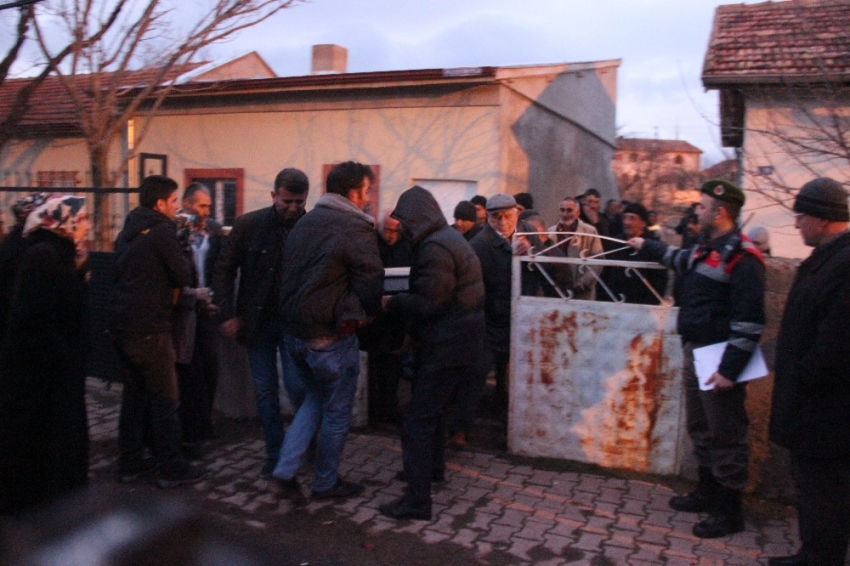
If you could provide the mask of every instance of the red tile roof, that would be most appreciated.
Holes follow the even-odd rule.
[[[737,159],[728,159],[719,162],[701,171],[701,173],[705,179],[723,179],[734,182],[737,176],[739,167]]]
[[[18,127],[21,136],[34,136],[47,134],[62,135],[80,135],[79,122],[76,107],[71,97],[61,83],[59,77],[52,75],[47,77],[31,96],[29,102],[30,108]],[[0,118],[5,117],[11,107],[18,91],[32,79],[7,79],[0,87]],[[129,88],[149,83],[155,77],[156,69],[143,69],[125,73],[120,80],[122,87]],[[191,63],[179,71],[173,70],[165,76],[165,81],[170,81],[180,74],[199,67],[203,63]],[[82,91],[91,90],[95,77],[94,75],[82,75],[77,77]],[[101,77],[105,83],[113,78],[112,73],[102,73]]]
[[[788,0],[790,1],[726,5],[719,6],[716,11],[713,29],[703,67],[703,84],[707,87],[738,83],[757,82],[761,83],[794,80],[816,80],[826,77],[833,80],[840,77],[846,80],[850,77],[850,3],[846,0]]]
[[[477,83],[495,80],[496,67],[468,67],[464,68],[430,69],[312,75],[258,79],[237,79],[199,83],[189,81],[176,87],[169,96],[173,99],[184,97],[197,97],[230,95],[238,97],[253,93],[324,89],[337,89],[373,87],[379,85],[395,88],[400,86],[448,83]],[[37,90],[31,101],[32,107],[20,127],[21,135],[36,136],[46,132],[63,135],[79,135],[79,123],[75,116],[75,107],[56,77],[49,77]],[[0,88],[0,118],[7,111],[16,92],[28,79],[8,80]],[[155,70],[141,70],[123,82],[131,95],[135,91],[129,87],[146,84]],[[184,73],[196,68],[203,63],[197,63],[185,68]]]
[[[656,151],[664,153],[703,153],[702,150],[683,140],[673,140],[634,138],[617,137],[617,151],[641,151],[645,152]]]

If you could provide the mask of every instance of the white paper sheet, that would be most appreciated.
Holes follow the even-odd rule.
[[[694,349],[694,364],[700,387],[702,391],[713,389],[714,385],[707,386],[705,382],[715,373],[719,366],[728,341]],[[761,378],[769,374],[761,348],[757,345],[747,365],[736,381],[743,382]]]

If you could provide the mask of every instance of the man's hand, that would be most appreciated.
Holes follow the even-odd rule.
[[[627,245],[637,250],[640,250],[644,244],[644,238],[636,237],[629,239],[626,243]]]
[[[384,295],[383,297],[382,295],[381,306],[383,311],[387,311],[387,305],[392,296],[393,295]]]
[[[517,236],[514,240],[513,247],[513,251],[515,255],[524,255],[530,250],[531,246],[526,236]]]
[[[716,372],[711,376],[710,376],[706,382],[706,385],[714,385],[713,389],[716,393],[720,393],[734,388],[735,382],[729,380],[720,374]]]
[[[224,336],[232,340],[237,338],[242,328],[242,321],[240,317],[233,317],[221,323],[220,328],[221,331]]]

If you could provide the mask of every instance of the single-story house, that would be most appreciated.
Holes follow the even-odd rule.
[[[129,148],[138,153],[126,176],[126,186],[136,186],[141,175],[164,172],[184,186],[197,179],[213,188],[216,218],[228,225],[237,214],[270,205],[269,193],[276,173],[285,166],[304,169],[311,181],[309,208],[322,193],[324,176],[333,163],[351,159],[374,165],[378,180],[370,210],[378,218],[392,209],[400,193],[416,183],[432,191],[449,217],[458,201],[480,194],[531,192],[537,207],[551,222],[555,220],[560,199],[596,187],[606,199],[618,195],[610,164],[616,148],[615,117],[618,60],[544,65],[434,69],[350,73],[345,70],[345,49],[329,45],[314,48],[314,73],[306,76],[275,77],[255,53],[237,69],[237,61],[195,67],[177,79],[177,86],[150,120],[144,138],[138,139],[148,111],[143,105],[111,152],[116,168],[121,154]],[[46,128],[40,123],[39,102],[61,94],[49,80],[37,92],[32,119],[22,123],[20,139],[0,152],[0,185],[23,185],[56,178],[55,184],[86,185],[87,154],[84,141],[74,129],[74,115],[66,115],[63,127]]]
[[[790,0],[718,6],[702,73],[703,86],[719,91],[722,142],[724,146],[736,148],[739,162],[740,181],[748,196],[743,218],[752,217],[747,226],[763,225],[770,231],[772,253],[784,257],[806,257],[810,250],[803,245],[790,211],[795,194],[803,184],[818,176],[830,176],[850,187],[850,150],[847,145],[850,134],[850,2],[825,0]]]

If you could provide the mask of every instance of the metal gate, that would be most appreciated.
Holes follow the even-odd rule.
[[[666,302],[661,306],[521,296],[521,274],[528,264],[567,263],[584,269],[608,265],[638,269],[663,269],[659,264],[578,258],[555,258],[527,255],[513,257],[511,361],[508,443],[510,453],[526,456],[560,458],[651,473],[674,474],[680,471],[685,442],[683,389],[681,380],[682,354],[676,327],[677,308]]]

